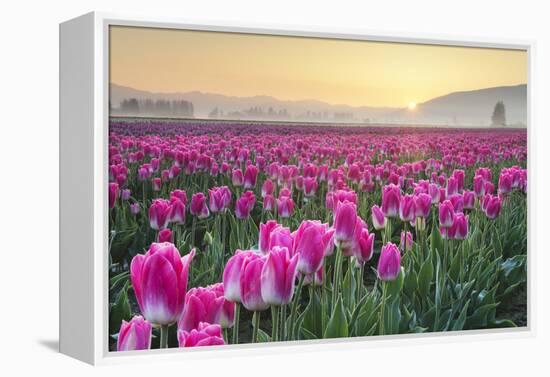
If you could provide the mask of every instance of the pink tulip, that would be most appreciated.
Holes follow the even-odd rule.
[[[217,283],[207,287],[209,289],[215,293],[219,297],[223,297],[224,301],[222,308],[220,319],[220,324],[222,328],[230,328],[234,325],[235,309],[235,303],[225,299],[224,294],[224,287],[223,283]]]
[[[141,211],[141,209],[138,203],[132,203],[130,206],[130,210],[131,214],[135,216],[136,215]]]
[[[268,251],[275,247],[285,247],[292,251],[293,246],[294,240],[293,236],[291,233],[289,228],[279,225],[271,231],[269,236]]]
[[[473,191],[465,190],[463,193],[463,203],[464,209],[468,209],[469,210],[474,209],[475,205],[475,194]]]
[[[280,306],[289,304],[292,298],[297,271],[298,255],[294,255],[291,259],[289,249],[285,247],[274,247],[269,252],[261,273],[261,295],[264,302],[268,304]]]
[[[324,236],[328,228],[328,224],[323,224],[318,221],[307,220],[302,222],[299,228],[294,235],[294,254],[299,254],[298,269],[302,274],[311,274],[315,272],[321,267],[325,253],[326,247],[324,243]]]
[[[484,196],[485,194],[485,182],[484,178],[480,175],[476,175],[473,180],[473,184],[475,195],[479,198]]]
[[[150,349],[151,345],[152,329],[152,325],[140,316],[135,316],[128,322],[123,320],[120,329],[117,341],[117,351],[129,351]]]
[[[262,208],[264,212],[272,212],[275,206],[275,198],[271,195],[266,195],[264,198],[262,205]]]
[[[436,184],[432,183],[430,183],[428,187],[428,194],[430,195],[432,204],[436,204],[440,202],[440,198],[441,198],[440,194],[440,190],[438,186]]]
[[[180,200],[184,205],[187,205],[187,195],[185,191],[184,190],[176,189],[170,193],[170,197],[171,199],[175,197],[176,198]]]
[[[498,192],[502,194],[506,194],[512,191],[513,179],[513,175],[512,175],[507,172],[502,172],[499,177],[498,188]]]
[[[264,254],[268,253],[270,249],[269,245],[271,232],[280,225],[274,220],[270,220],[265,223],[261,223],[259,227],[259,233],[258,238],[259,236],[258,246],[259,250]]]
[[[400,267],[401,259],[400,252],[396,245],[390,242],[382,247],[381,252],[379,259],[377,271],[378,278],[383,281],[390,281],[395,280],[398,276],[400,272]]]
[[[109,197],[108,195],[109,201],[109,207],[111,210],[115,206],[118,195],[119,189],[119,185],[116,183],[111,182],[110,184],[109,182]]]
[[[294,204],[293,200],[289,197],[284,196],[286,197],[280,197],[277,201],[277,208],[279,217],[283,218],[287,218],[291,216],[293,214],[294,208]]]
[[[255,187],[258,174],[258,169],[257,167],[253,165],[248,165],[245,171],[244,178],[244,188],[246,189],[250,189]]]
[[[170,206],[169,221],[172,223],[180,224],[184,224],[185,222],[185,204],[179,199],[175,197],[171,197],[173,198],[170,201]]]
[[[384,186],[382,190],[382,210],[387,218],[393,218],[398,216],[401,198],[401,194],[399,186],[393,184],[389,184],[391,185]]]
[[[449,237],[455,239],[459,240],[463,240],[467,237],[468,233],[468,216],[466,216],[462,213],[456,213],[454,217],[453,225],[449,230]]]
[[[448,200],[453,204],[453,208],[455,212],[463,212],[464,207],[464,203],[463,196],[460,194],[454,194],[456,195],[452,195],[446,199]]]
[[[152,190],[156,192],[160,191],[162,187],[162,183],[161,178],[155,177],[157,178],[153,178],[152,183]]]
[[[266,179],[263,184],[262,187],[261,192],[261,196],[264,198],[269,195],[272,196],[274,191],[274,184],[270,179]]]
[[[414,202],[415,200],[415,215],[416,217],[427,218],[429,215],[431,208],[432,203],[432,199],[430,195],[425,193],[420,193],[415,196]]]
[[[199,324],[202,322],[207,322],[211,324],[220,324],[220,320],[224,301],[224,297],[220,297],[212,290],[207,288],[200,287],[196,288],[192,288],[186,293],[185,302],[183,313],[178,322],[178,329],[181,330],[190,331],[193,329],[197,329]]]
[[[209,201],[210,211],[213,213],[222,212],[230,206],[231,200],[231,196],[232,196],[231,192],[227,186],[223,186],[221,187],[215,187],[209,190]]]
[[[374,242],[375,234],[373,233],[369,234],[369,233],[367,228],[365,224],[357,236],[356,234],[356,241],[357,245],[354,247],[353,254],[356,259],[356,263],[360,266],[371,259],[373,255],[374,251]]]
[[[487,195],[486,198],[488,197],[487,201],[485,205],[485,209],[484,211],[486,215],[489,219],[493,220],[499,216],[502,204],[500,197],[491,195]],[[485,199],[484,202],[485,204]]]
[[[414,221],[416,217],[415,215],[416,213],[414,195],[403,195],[400,201],[399,212],[399,216],[402,222],[410,222]]]
[[[235,210],[235,214],[238,219],[244,219],[250,216],[250,213],[254,206],[255,200],[255,196],[251,191],[247,191],[236,201]]]
[[[351,202],[346,201],[344,202],[339,202],[335,210],[334,215],[335,241],[338,243],[350,243],[353,239],[355,229],[357,214],[356,205]]]
[[[155,230],[161,230],[166,228],[170,219],[170,215],[171,207],[169,201],[164,199],[154,199],[149,209],[149,219],[151,228]]]
[[[169,229],[164,229],[158,232],[158,241],[159,243],[170,242],[171,244],[172,240],[172,231]]]
[[[446,197],[448,197],[452,195],[458,194],[458,181],[453,177],[449,177],[447,181],[446,193]]]
[[[210,213],[208,208],[206,204],[206,197],[202,192],[198,192],[193,195],[191,199],[190,209],[190,213],[195,216],[196,216],[200,219],[207,218]]]
[[[209,346],[224,345],[225,343],[221,331],[221,326],[216,324],[203,323],[199,324],[198,328],[190,331],[178,330],[177,336],[178,338],[179,347],[192,347]]]
[[[371,209],[372,222],[375,229],[378,230],[384,229],[387,221],[385,216],[383,212],[379,206],[378,205],[374,205]]]
[[[243,262],[248,257],[255,258],[260,256],[251,251],[245,251],[237,250],[235,254],[228,260],[225,266],[223,274],[224,296],[228,301],[239,303],[242,301],[240,284],[240,280]]]
[[[182,258],[174,245],[170,243],[153,243],[145,255],[139,254],[132,259],[130,269],[131,281],[138,304],[143,315],[150,322],[157,325],[169,325],[176,322],[182,313],[187,286],[189,267],[195,253],[194,249],[188,254]]]
[[[128,189],[123,189],[120,194],[121,200],[126,201],[130,199],[131,195],[131,191]]]
[[[261,311],[269,308],[269,304],[263,300],[261,292],[261,273],[266,261],[266,257],[252,257],[249,255],[244,258],[240,275],[240,282],[241,302],[246,309],[250,311]]]
[[[413,242],[413,238],[412,233],[408,231],[406,232],[402,231],[401,233],[400,250],[404,252],[410,251],[412,250]]]
[[[445,200],[445,201],[439,204],[439,219],[440,227],[444,227],[444,228],[452,226],[454,217],[454,208],[450,200]]]
[[[238,187],[239,187],[243,185],[244,179],[242,171],[239,169],[234,169],[232,173],[232,182],[233,186]]]
[[[316,182],[315,178],[307,177],[304,180],[304,196],[307,197],[314,197],[316,193],[318,186],[317,182]]]

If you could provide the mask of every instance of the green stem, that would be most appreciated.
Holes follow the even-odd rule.
[[[356,305],[358,305],[362,297],[363,279],[364,267],[364,263],[362,263],[360,267],[358,272],[356,274],[356,279],[357,277],[356,284],[356,294],[357,292],[356,299]]]
[[[286,340],[286,305],[282,305],[284,306],[281,306],[280,315],[280,340]]]
[[[239,340],[238,341],[239,331],[239,327],[240,307],[240,303],[235,303],[235,313],[234,317],[233,336],[233,344],[238,344]]]
[[[274,305],[272,305],[272,341],[278,341],[279,325],[279,307]]]
[[[381,307],[380,311],[379,328],[379,335],[384,335],[384,330],[385,314],[384,314],[386,302],[387,289],[387,285],[386,282],[382,282],[383,286],[383,291]]]
[[[289,333],[289,337],[292,341],[292,339],[294,335],[295,325],[295,320],[298,303],[298,302],[300,298],[304,280],[305,276],[305,275],[302,274],[299,280],[299,283],[293,299],[291,310],[290,326]]]
[[[252,339],[252,343],[257,343],[257,339],[258,331],[260,324],[260,316],[261,312],[259,311],[255,311],[253,317],[254,324],[253,329]]]
[[[341,246],[342,245],[338,244],[336,252],[334,271],[333,277],[332,296],[332,310],[336,305],[338,294],[339,288],[340,278],[342,259],[342,253]]]
[[[160,328],[160,348],[168,348],[168,332],[169,326],[167,325],[162,325]]]

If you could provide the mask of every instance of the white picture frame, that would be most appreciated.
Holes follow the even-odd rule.
[[[271,344],[254,344],[211,348],[154,350],[147,352],[109,352],[107,341],[108,311],[108,247],[107,162],[108,110],[108,30],[110,25],[134,26],[249,33],[429,44],[516,49],[526,50],[529,64],[527,105],[528,155],[533,156],[533,56],[535,49],[534,41],[428,35],[409,33],[366,32],[362,30],[332,29],[302,26],[224,23],[216,23],[165,18],[146,18],[93,12],[60,24],[60,347],[60,352],[91,364],[125,363],[138,360],[225,357],[237,354],[252,354],[305,352],[325,349],[340,350],[352,347],[376,347],[390,345],[394,342],[415,343],[459,341],[490,337],[494,339],[533,336],[535,332],[534,304],[535,254],[528,241],[528,300],[527,304],[528,326],[524,328],[464,331],[453,333],[435,333],[311,341],[300,341]],[[534,209],[529,203],[533,203],[536,185],[530,157],[528,158],[530,189],[528,193],[529,225],[534,218]],[[528,225],[528,239],[532,240],[532,226]]]

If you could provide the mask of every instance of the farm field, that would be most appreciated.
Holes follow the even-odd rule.
[[[483,129],[339,126],[229,121],[225,122],[111,118],[109,130],[109,344],[111,350],[228,345],[233,344],[485,329],[527,325],[527,133],[525,129],[491,128]]]

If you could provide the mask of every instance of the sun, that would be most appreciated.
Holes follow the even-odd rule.
[[[408,105],[408,109],[411,110],[411,111],[416,109],[417,104],[414,102],[410,102]]]

